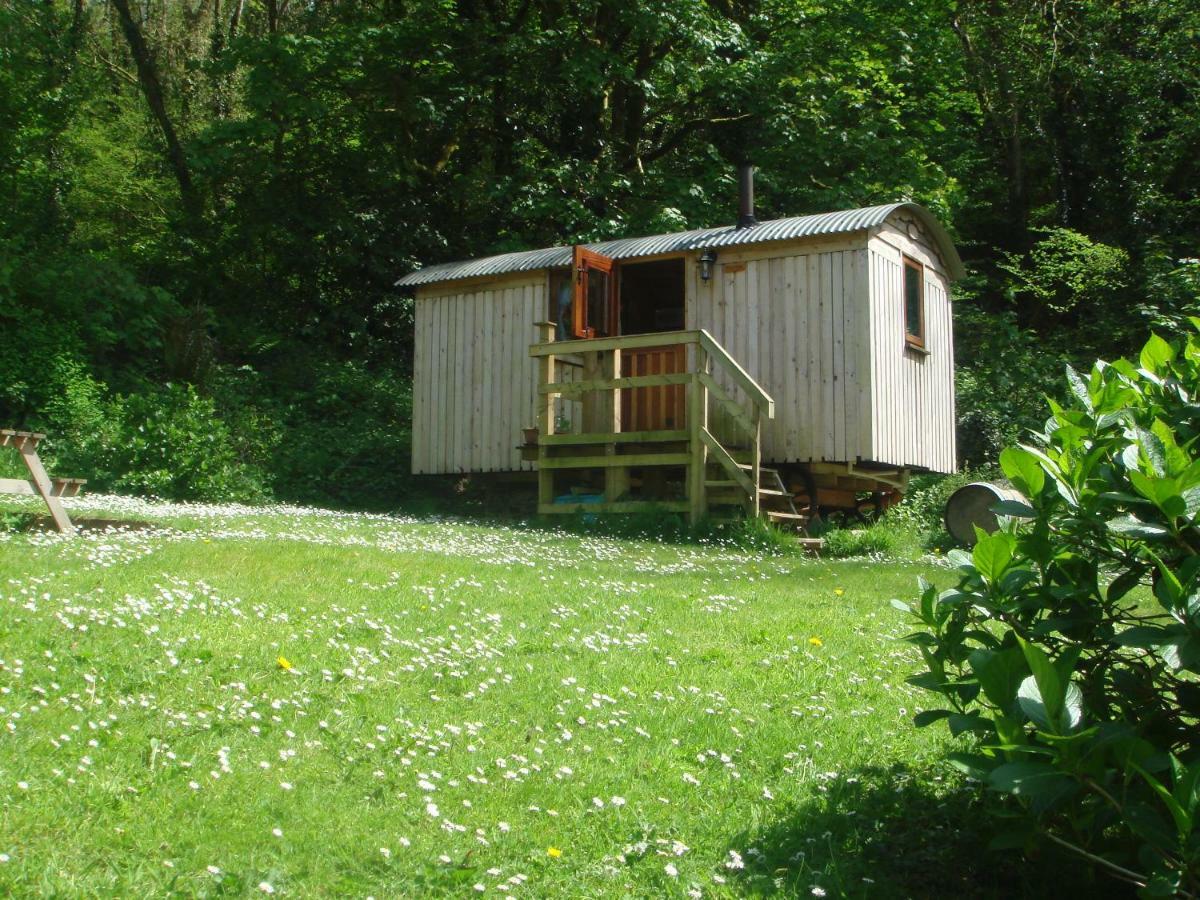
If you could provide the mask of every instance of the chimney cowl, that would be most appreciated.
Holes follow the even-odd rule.
[[[737,229],[751,227],[758,224],[755,212],[754,189],[754,166],[744,163],[738,166],[738,179],[739,203]]]

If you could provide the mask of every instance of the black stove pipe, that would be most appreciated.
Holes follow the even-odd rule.
[[[755,214],[754,191],[754,166],[747,164],[740,164],[738,168],[739,208],[737,225],[739,229],[753,226],[758,224]]]

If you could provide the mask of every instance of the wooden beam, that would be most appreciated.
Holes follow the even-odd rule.
[[[689,453],[648,453],[607,456],[552,457],[540,459],[538,464],[540,468],[548,470],[586,468],[607,468],[617,466],[630,467],[687,465],[691,458]]]
[[[707,448],[701,436],[701,431],[707,431],[708,388],[705,382],[709,365],[706,352],[702,346],[696,346],[696,376],[688,390],[688,428],[691,438],[689,449],[690,460],[688,474],[689,521],[695,527],[707,511],[707,489],[705,475],[707,463]]]
[[[605,497],[610,502],[618,501],[630,492],[630,473],[627,467],[612,466],[605,469]],[[620,432],[622,424],[621,395],[615,391],[602,397],[606,401],[604,427],[614,434]],[[606,379],[613,380],[623,377],[623,350],[616,349],[607,354],[603,366],[603,374]],[[618,443],[614,441],[603,444],[605,456],[616,457],[620,449]]]
[[[569,395],[600,391],[629,388],[677,385],[690,383],[693,377],[692,373],[676,373],[635,376],[574,382],[554,382],[538,386],[539,394]]]
[[[697,377],[702,381],[709,392],[710,396],[719,403],[724,411],[740,425],[748,433],[753,429],[753,420],[743,407],[736,403],[714,379],[709,373],[701,372]]]
[[[31,480],[47,506],[57,528],[61,533],[69,535],[74,534],[75,530],[59,499],[55,496],[53,486],[36,452],[36,441],[24,440],[17,446],[31,476]]]
[[[539,438],[538,459],[538,492],[539,504],[549,504],[553,499],[553,471],[541,467],[548,450],[541,444],[541,438],[552,435],[554,431],[555,417],[555,401],[553,395],[539,395],[536,404],[538,415]],[[555,356],[551,353],[543,354],[539,362],[539,379],[541,385],[549,383],[556,377]],[[542,341],[550,344],[554,343],[555,324],[543,321],[534,324]]]
[[[652,430],[652,431],[600,433],[549,435],[539,438],[539,442],[548,446],[566,446],[615,443],[646,443],[681,442],[689,440],[689,432],[685,430]]]
[[[536,357],[552,354],[556,355],[624,349],[631,349],[695,343],[700,339],[700,331],[677,331],[603,338],[585,339],[565,341],[544,341],[530,346],[529,355]]]
[[[715,459],[747,494],[757,493],[757,485],[753,483],[743,467],[737,463],[724,447],[720,444],[706,427],[700,430],[701,438]]]
[[[0,481],[0,493],[14,495],[29,495],[36,496],[38,492],[33,482],[20,479],[1,478]]]
[[[717,363],[726,369],[753,402],[761,408],[768,419],[774,419],[774,400],[708,332],[702,329],[699,333],[700,344]]]

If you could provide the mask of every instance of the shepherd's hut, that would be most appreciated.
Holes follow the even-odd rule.
[[[911,472],[955,470],[955,411],[950,284],[964,273],[950,236],[928,210],[907,202],[759,222],[754,218],[752,174],[744,170],[738,224],[679,233],[528,251],[426,267],[402,277],[397,284],[415,291],[413,473],[427,474],[537,471],[539,512],[636,511],[652,505],[699,517],[739,512],[802,523],[816,511],[878,509],[901,494]]]

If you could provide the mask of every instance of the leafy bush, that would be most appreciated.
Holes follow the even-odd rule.
[[[911,529],[886,518],[865,527],[852,529],[848,528],[831,529],[820,536],[825,540],[821,555],[833,558],[864,556],[880,558],[887,557],[912,556],[918,548],[916,533]]]
[[[271,458],[276,477],[276,492],[284,500],[382,510],[391,509],[414,493],[411,469],[412,381],[393,372],[372,372],[358,362],[314,364],[311,384],[306,387],[303,402],[277,403],[272,409],[280,438]]]
[[[1145,897],[1200,893],[1200,429],[1200,320],[1193,319],[1193,332],[1179,348],[1155,336],[1145,345],[1138,362],[1097,363],[1086,380],[1068,368],[1071,401],[1065,406],[1051,402],[1052,417],[1030,445],[1006,449],[1000,466],[1029,503],[1005,502],[997,510],[1009,516],[993,536],[981,535],[972,553],[953,551],[959,583],[943,593],[924,583],[915,605],[894,602],[917,618],[922,628],[907,638],[920,649],[928,670],[910,680],[942,697],[942,706],[917,715],[918,726],[945,719],[953,734],[975,736],[973,752],[953,755],[953,762],[990,788],[1015,797],[1022,814],[1019,826],[997,840],[1002,846],[1033,845],[1040,836],[1082,854],[1115,876],[1140,885]]]
[[[51,436],[47,443],[47,462],[57,474],[88,478],[89,488],[183,500],[236,500],[256,502],[267,498],[264,473],[240,459],[232,433],[210,397],[201,396],[191,386],[169,385],[123,396],[110,394],[105,385],[93,379],[79,363],[63,358],[54,366],[55,398],[46,405],[41,425]]]
[[[968,483],[995,481],[1000,475],[999,469],[990,467],[968,468],[951,475],[921,475],[913,478],[901,503],[889,510],[884,519],[894,530],[907,531],[927,549],[943,549],[958,543],[946,532],[944,517],[946,504],[952,494]]]

